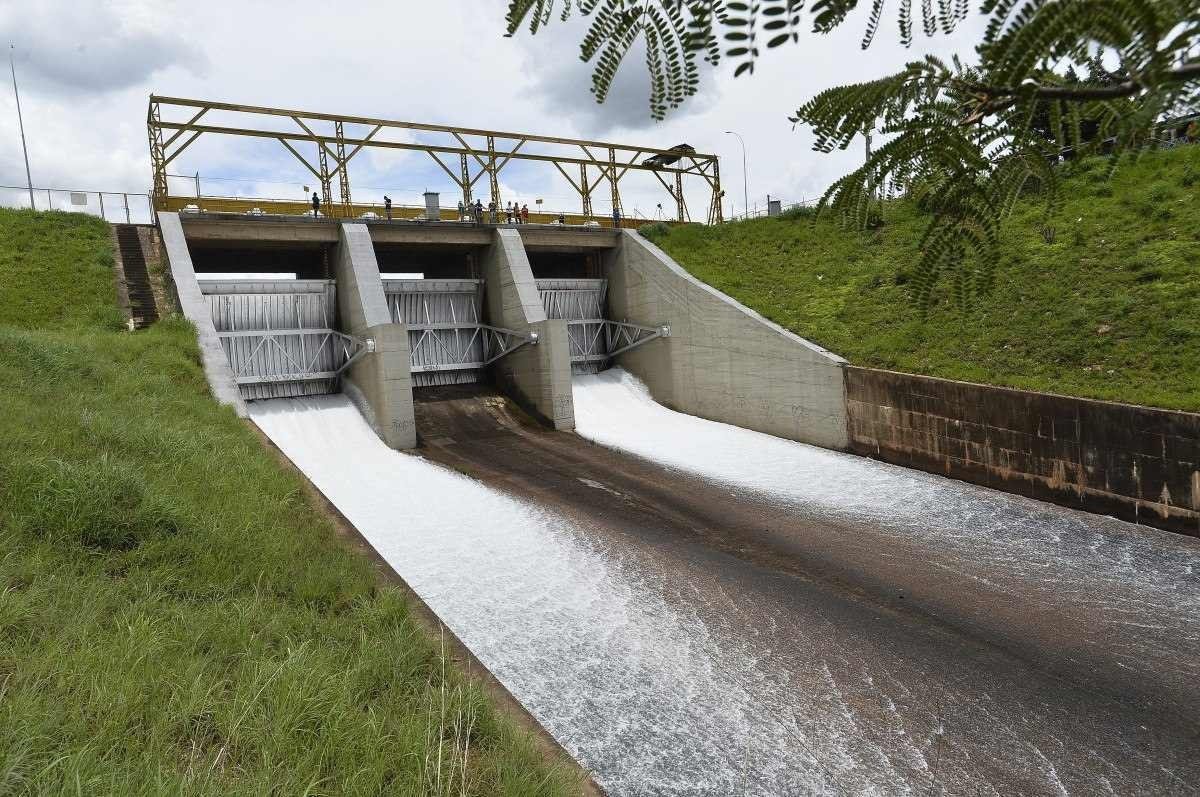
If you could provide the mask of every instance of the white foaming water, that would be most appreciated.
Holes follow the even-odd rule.
[[[917,539],[933,555],[990,564],[1059,593],[1077,586],[1083,598],[1111,588],[1148,615],[1160,610],[1171,616],[1200,615],[1200,583],[1192,569],[1200,560],[1200,540],[1108,518],[1083,513],[848,454],[836,452],[676,412],[655,402],[643,382],[622,369],[614,368],[594,375],[578,376],[574,382],[576,433],[596,442],[776,502],[787,501],[801,514],[864,521],[911,545]]]
[[[341,395],[252,403],[251,418],[316,485],[538,720],[614,794],[727,794],[740,789],[742,746],[772,749],[788,730],[762,710],[774,702],[754,670],[753,660],[716,649],[702,620],[689,614],[686,602],[669,603],[662,597],[687,587],[663,582],[646,562],[628,561],[605,549],[586,529],[429,462],[385,447],[350,402]],[[773,780],[809,792],[822,787],[810,764],[782,755],[772,765],[780,770]],[[748,793],[777,793],[771,788]]]
[[[939,644],[896,631],[862,607],[824,608],[786,578],[755,586],[735,560],[714,566],[583,526],[414,456],[387,449],[344,396],[252,403],[251,417],[546,728],[616,797],[624,795],[926,794],[932,770],[940,766],[943,781],[974,793],[1000,793],[982,762],[1004,759],[999,774],[1034,773],[1025,790],[1050,790],[1060,771],[1093,787],[1092,763],[1120,785],[1127,774],[1154,773],[1157,763],[1125,739],[1108,735],[1088,740],[1089,762],[1065,760],[1056,739],[1078,719],[1023,691],[1024,683],[958,661],[958,647],[924,659],[903,653]],[[611,372],[576,382],[576,416],[584,435],[682,469],[698,472],[745,490],[776,490],[805,511],[847,511],[838,490],[853,487],[849,510],[864,517],[901,517],[900,529],[916,529],[931,516],[939,539],[980,537],[985,550],[1035,562],[1054,551],[1041,537],[1026,552],[998,547],[1005,497],[919,474],[672,413],[654,404],[631,376]],[[1053,529],[1072,514],[1025,507],[1019,517],[1041,517]],[[1127,548],[1125,559],[1150,559],[1163,572],[1175,565]],[[1097,534],[1097,555],[1106,556],[1117,533]],[[1001,732],[1012,738],[993,749],[990,739]],[[1012,517],[1006,535],[1024,534]],[[772,467],[792,470],[782,478],[767,473]],[[975,530],[952,525],[966,517]]]

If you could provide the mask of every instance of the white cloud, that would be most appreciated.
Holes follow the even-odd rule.
[[[38,185],[145,192],[151,177],[144,120],[149,93],[488,128],[668,146],[683,142],[720,156],[727,201],[742,205],[741,148],[724,130],[738,130],[748,146],[750,202],[762,205],[768,193],[790,201],[819,194],[829,182],[862,160],[861,146],[828,156],[811,152],[811,135],[792,128],[786,117],[805,100],[828,86],[877,77],[926,52],[899,48],[890,29],[884,29],[869,52],[858,49],[861,25],[853,21],[833,36],[806,35],[799,44],[765,54],[754,74],[734,79],[730,63],[705,74],[702,95],[660,123],[649,119],[645,65],[634,53],[623,66],[607,105],[596,105],[590,91],[590,67],[577,60],[581,24],[552,24],[536,37],[503,38],[505,4],[489,0],[445,0],[439,3],[343,4],[297,0],[286,5],[221,1],[181,4],[129,0],[119,4],[0,0],[0,31],[16,44],[33,178]],[[313,183],[312,175],[277,143],[203,137],[169,166],[177,174],[201,173],[207,190],[238,184],[279,192]],[[378,200],[386,192],[399,204],[417,204],[425,187],[456,198],[453,182],[427,155],[370,149],[355,160],[350,171],[355,197]],[[504,170],[502,198],[545,198],[547,207],[576,210],[579,198],[553,167],[514,161]],[[24,174],[11,91],[0,92],[0,184],[23,184]],[[672,217],[671,198],[650,175],[630,172],[621,185],[625,210],[654,218],[659,201]],[[980,26],[974,19],[965,32],[933,41],[934,52],[967,51]],[[704,219],[709,199],[702,182],[686,192],[693,218]],[[594,194],[597,212],[608,213],[609,188],[603,183]],[[476,196],[486,192],[486,179],[476,183]]]

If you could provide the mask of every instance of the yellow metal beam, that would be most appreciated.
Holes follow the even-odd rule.
[[[433,132],[453,133],[507,139],[526,139],[532,142],[575,145],[583,145],[624,150],[639,149],[646,153],[659,154],[677,154],[672,150],[600,141],[534,135],[530,134],[383,119],[371,117],[332,114],[266,107],[151,95],[150,101],[166,105],[189,107],[206,107],[212,110],[221,110],[264,115],[305,118],[310,120],[341,121],[345,123],[381,126]],[[705,160],[714,159],[715,155],[697,153],[695,157]]]
[[[619,181],[631,170],[652,172],[676,202],[680,220],[688,215],[682,192],[683,174],[701,176],[713,193],[715,204],[721,196],[718,159],[713,155],[599,141],[341,115],[151,95],[147,117],[155,179],[155,207],[163,207],[169,193],[163,177],[166,166],[203,133],[278,140],[319,180],[327,208],[333,211],[330,183],[335,174],[339,179],[343,215],[351,212],[347,162],[365,147],[427,152],[461,189],[469,202],[473,185],[487,173],[492,202],[500,204],[498,174],[512,159],[553,164],[583,198],[585,211],[590,214],[590,200],[596,186],[586,171],[591,165],[609,182],[613,207],[620,206]],[[201,118],[213,111],[276,117],[290,119],[300,130],[257,129],[216,124],[198,124]],[[375,137],[385,128],[447,134],[462,146],[382,140]],[[163,121],[162,106],[198,109],[186,122]],[[303,140],[316,146],[321,168],[316,168],[292,145]],[[677,165],[660,167],[637,162],[648,154],[674,155]],[[584,156],[550,154],[538,144],[578,146]],[[371,127],[363,138],[347,138],[343,133],[346,123]],[[333,136],[316,133],[317,122],[333,122],[335,131]],[[460,158],[459,176],[440,158],[442,154]],[[581,183],[576,183],[566,171],[567,164],[580,167]],[[482,169],[471,178],[468,160],[474,159]],[[191,134],[168,155],[165,150],[187,133]],[[508,149],[497,149],[496,139],[506,140]],[[603,148],[605,157],[597,157],[594,148]],[[163,144],[163,131],[174,131]],[[483,138],[487,143],[469,141],[471,137]],[[674,187],[664,178],[673,174]]]
[[[335,137],[316,134],[310,136],[300,132],[284,132],[206,125],[185,125],[181,123],[159,122],[156,127],[171,130],[186,129],[204,133],[277,139],[285,138],[297,141],[314,141],[323,145],[337,142]],[[346,138],[345,144],[368,144],[373,147],[390,148],[411,151],[430,151],[457,155],[464,154],[474,155],[473,150],[437,145],[358,139]],[[593,159],[584,159],[567,156],[533,154],[514,151],[498,151],[494,154],[498,159],[502,158],[506,161],[511,158],[539,161],[608,166]],[[630,169],[661,173],[697,173],[693,171],[668,167],[654,167],[642,164],[618,164]],[[336,160],[334,152],[326,150]]]

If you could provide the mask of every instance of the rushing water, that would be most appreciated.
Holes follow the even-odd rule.
[[[414,456],[387,450],[345,398],[334,396],[255,403],[253,419],[336,505],[449,626],[555,737],[614,795],[929,794],[1190,792],[1200,775],[1195,737],[1176,739],[1171,729],[1125,720],[1125,708],[1029,670],[942,631],[899,623],[888,612],[719,554],[585,525],[522,502]],[[702,459],[722,473],[706,474],[742,489],[764,491],[794,503],[797,512],[850,512],[1003,560],[1043,585],[1060,544],[1095,541],[1091,557],[1073,554],[1085,571],[1075,580],[1104,579],[1104,592],[1133,594],[1133,601],[1177,601],[1169,615],[1185,638],[1200,639],[1195,611],[1200,547],[1166,540],[1138,546],[1140,529],[1078,516],[870,462],[715,425],[660,416],[638,386],[619,374],[582,379],[575,391],[581,431],[600,440],[607,424],[630,423],[630,438],[605,441],[634,451],[648,438],[648,453],[685,468]],[[745,445],[752,445],[764,474],[787,467],[790,476],[766,483],[745,468]],[[838,480],[853,482],[856,499],[839,503],[831,497]]]

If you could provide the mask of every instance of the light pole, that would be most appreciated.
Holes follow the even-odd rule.
[[[740,135],[734,131],[725,131],[726,134],[736,135],[741,145],[743,157],[743,176],[745,213],[747,218],[749,213],[748,198],[748,175],[746,163],[746,150],[744,141]]]
[[[15,72],[14,54],[15,46],[10,44],[10,68],[12,75],[13,85],[18,117],[20,134],[22,145],[27,176],[27,184],[29,192],[31,206],[31,210],[35,208],[29,162],[23,127],[23,119],[21,113],[17,83]]]

